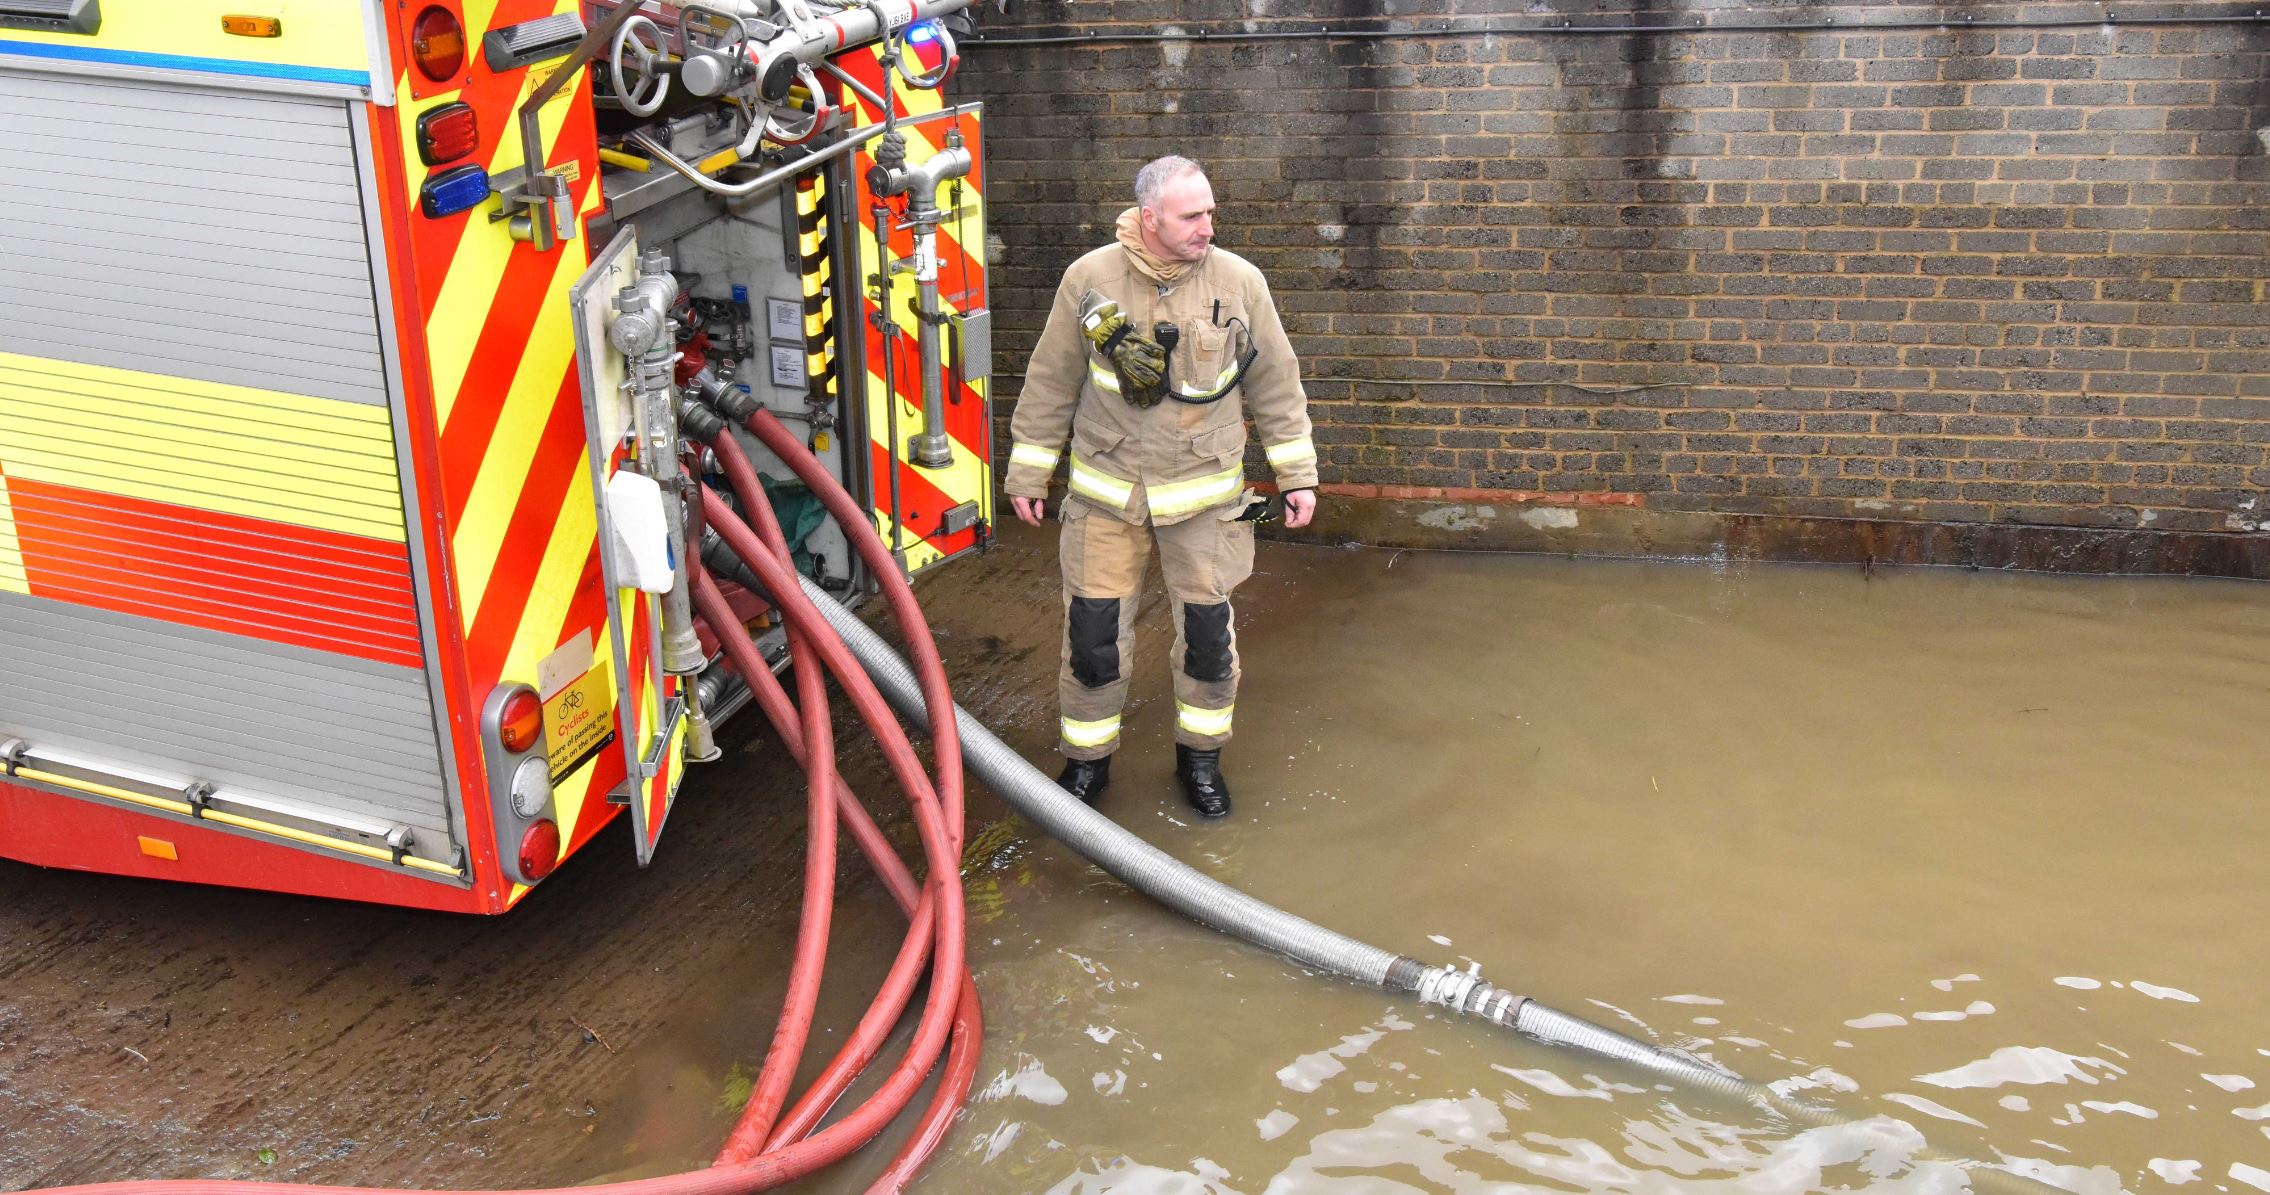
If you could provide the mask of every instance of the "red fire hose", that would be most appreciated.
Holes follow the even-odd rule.
[[[949,895],[937,920],[938,958],[929,1000],[907,1061],[922,1060],[915,1082],[928,1072],[931,1055],[922,1048],[923,1034],[937,1016],[952,1015],[957,1048],[950,1055],[940,1094],[954,1093],[951,1102],[934,1103],[884,1182],[903,1182],[935,1146],[975,1073],[980,1020],[975,988],[961,962],[963,936],[958,864],[963,807],[961,755],[944,670],[925,620],[902,573],[855,502],[793,436],[761,410],[750,421],[751,429],[804,479],[838,521],[877,577],[915,657],[917,670],[932,701],[930,722],[937,768],[939,813],[953,832],[954,863],[947,868]],[[771,1124],[779,1102],[760,1103],[764,1077],[719,1156],[720,1165],[747,1160],[760,1148],[777,1149],[807,1133],[873,1057],[909,998],[922,958],[914,945],[924,920],[918,907],[908,944],[857,1030],[782,1126]],[[702,513],[744,560],[759,546],[773,554],[772,566],[786,571],[778,579],[760,570],[760,580],[777,595],[783,587],[797,589],[786,546],[754,470],[731,435],[719,435],[713,445],[719,465],[760,526],[764,545],[747,543],[747,530],[714,495],[703,494]],[[835,634],[821,623],[826,649],[843,655],[860,688],[844,683],[857,705],[872,700],[895,735],[877,734],[894,766],[920,779],[919,762],[874,690]],[[718,613],[723,600],[705,576],[704,591],[696,591],[705,616],[733,653],[738,621]],[[798,966],[811,968],[810,989],[815,994],[824,940],[817,951],[799,950]],[[800,1055],[786,1054],[777,1084],[783,1092]],[[767,672],[748,643],[748,661],[736,659],[736,670]],[[944,1004],[950,987],[956,1005]],[[809,1005],[800,1012],[808,1029]],[[792,601],[806,602],[799,591]],[[784,1026],[792,1014],[784,1008]]]
[[[907,735],[846,646],[801,590],[787,544],[749,461],[729,434],[716,437],[716,457],[756,528],[705,487],[699,494],[699,515],[752,570],[785,620],[798,692],[792,703],[720,590],[696,561],[692,564],[695,605],[791,754],[807,771],[810,846],[797,942],[780,1022],[750,1099],[714,1164],[706,1170],[597,1186],[487,1193],[497,1195],[739,1195],[775,1187],[834,1164],[871,1140],[905,1109],[933,1071],[942,1069],[936,1094],[872,1191],[899,1191],[937,1147],[966,1097],[979,1060],[983,1032],[978,995],[964,960],[965,922],[959,872],[963,816],[961,751],[943,664],[909,586],[859,505],[782,426],[760,410],[748,426],[818,494],[880,583],[908,646],[927,701],[936,772],[927,776]],[[810,1031],[831,922],[838,817],[910,921],[907,937],[868,1013],[800,1100],[781,1113]],[[928,873],[920,886],[837,772],[823,670],[834,677],[880,746],[893,778],[907,797]],[[46,1195],[346,1195],[378,1188],[215,1180],[146,1180],[47,1189]],[[911,1044],[871,1096],[822,1130],[813,1131],[880,1049],[920,985],[926,966],[930,984]]]

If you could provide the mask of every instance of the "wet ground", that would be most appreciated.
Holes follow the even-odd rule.
[[[972,808],[973,955],[990,1027],[977,1093],[924,1184],[948,1191],[1960,1190],[1962,1159],[2005,1161],[2074,1190],[2270,1189],[2270,1011],[2259,822],[2270,689],[2270,606],[2254,583],[1573,561],[1265,545],[1239,619],[1248,678],[1230,761],[1241,807],[1228,824],[1192,824],[1172,794],[1162,609],[1148,609],[1129,739],[1105,808],[1141,835],[1261,897],[1376,944],[1436,961],[1477,960],[1499,984],[1839,1103],[1852,1122],[1812,1128],[1688,1095],[1298,969],[1177,920],[980,800]],[[793,912],[802,791],[766,737],[746,737],[727,763],[696,774],[653,869],[637,871],[625,838],[605,838],[506,919],[474,920],[0,867],[0,1190],[124,1177],[202,1175],[413,1185],[568,1183],[698,1165],[714,1147],[767,1044]],[[1055,586],[1048,538],[1014,529],[1001,548],[922,583],[963,703],[1039,758],[1052,743]],[[895,914],[869,883],[853,881],[841,906],[828,1016],[848,1028],[896,937]],[[856,1190],[881,1158],[806,1187]],[[870,752],[846,763],[880,793]]]

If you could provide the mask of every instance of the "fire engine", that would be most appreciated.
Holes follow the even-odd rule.
[[[640,863],[651,859],[688,765],[716,755],[711,735],[750,695],[688,610],[688,561],[704,551],[675,404],[773,412],[868,509],[899,566],[911,575],[982,547],[992,526],[983,148],[979,105],[947,101],[962,0],[229,0],[0,0],[0,856],[40,865],[476,913],[506,911],[613,819],[627,815]],[[848,604],[869,588],[864,566],[781,459],[740,431],[807,577]],[[730,587],[736,614],[759,630],[775,622],[755,588]]]

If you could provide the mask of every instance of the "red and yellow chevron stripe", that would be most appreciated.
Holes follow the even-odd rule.
[[[490,221],[487,206],[441,219],[424,218],[411,198],[428,172],[414,149],[417,118],[444,102],[465,102],[476,112],[481,146],[470,160],[497,176],[522,166],[515,110],[553,69],[541,64],[499,75],[477,67],[467,88],[418,100],[400,75],[386,139],[403,183],[407,279],[398,303],[406,330],[415,327],[427,399],[421,477],[437,526],[425,529],[447,567],[443,601],[462,686],[451,708],[471,712],[501,682],[538,682],[538,663],[571,639],[605,642],[607,614],[567,292],[589,262],[589,242],[580,236],[545,253],[510,237],[507,223]],[[578,213],[586,217],[601,207],[590,79],[586,71],[540,111],[545,168],[569,175]],[[604,751],[554,786],[565,855],[589,840],[617,810],[603,799],[627,772],[619,752]],[[577,8],[573,0],[464,0],[468,46],[479,46],[487,31]],[[466,772],[469,801],[478,809],[487,801],[476,758]],[[465,713],[459,739],[478,733]]]
[[[901,505],[900,536],[911,573],[978,545],[977,527],[946,535],[941,524],[947,510],[974,501],[985,524],[992,522],[990,427],[986,412],[988,380],[957,384],[949,373],[946,430],[955,443],[954,462],[944,469],[923,469],[904,459],[903,442],[921,429],[921,384],[912,277],[890,274],[888,297],[893,321],[902,329],[893,348],[895,385],[884,385],[884,338],[871,319],[865,323],[866,401],[878,529],[888,542],[894,533],[887,496],[891,470],[897,470]],[[938,228],[940,306],[955,314],[981,309],[985,301],[984,222],[981,125],[976,110],[947,110],[939,92],[897,86],[889,94],[907,137],[909,162],[921,162],[940,150],[947,129],[958,129],[978,166],[940,201],[956,213]],[[854,163],[857,257],[865,313],[872,316],[877,306],[867,280],[883,269],[875,248],[874,198],[865,181],[873,156],[857,151]],[[885,84],[882,47],[843,56],[837,64],[880,95]],[[861,124],[880,123],[884,114],[846,88]],[[893,258],[912,254],[912,233],[894,229],[887,240]],[[902,452],[892,453],[893,402]]]

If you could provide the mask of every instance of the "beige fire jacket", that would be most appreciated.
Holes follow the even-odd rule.
[[[1217,245],[1166,295],[1116,242],[1089,253],[1067,268],[1028,368],[1011,427],[1013,443],[1005,489],[1011,495],[1044,499],[1064,446],[1070,443],[1070,492],[1133,523],[1173,524],[1236,501],[1244,489],[1245,408],[1249,408],[1280,490],[1317,485],[1317,456],[1297,361],[1260,270]],[[1242,321],[1259,353],[1237,387],[1218,401],[1196,406],[1170,397],[1145,410],[1119,397],[1116,374],[1081,331],[1078,316],[1082,295],[1092,289],[1116,300],[1135,330],[1148,335],[1158,321],[1173,322],[1181,333],[1171,357],[1171,386],[1187,394],[1218,390],[1236,368],[1231,321]]]

